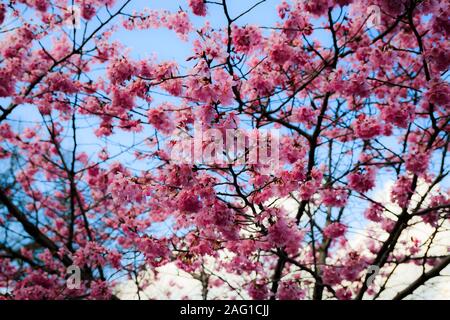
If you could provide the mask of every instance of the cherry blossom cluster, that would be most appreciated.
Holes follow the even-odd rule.
[[[414,294],[449,265],[450,174],[449,31],[450,4],[434,0],[375,0],[370,3],[380,9],[379,25],[370,25],[367,0],[281,1],[275,9],[261,0],[230,5],[231,1],[180,0],[174,11],[165,7],[136,9],[132,0],[19,0],[0,3],[0,299],[114,299],[126,297],[125,290],[131,288],[137,298],[170,298],[183,291],[183,298],[326,299],[406,298]],[[189,53],[186,57],[168,59],[158,52],[143,52],[126,46],[122,36],[143,34],[152,42],[150,29],[166,29]],[[199,283],[198,289],[184,288],[181,281],[173,280],[156,296],[150,287],[163,280],[169,267],[185,278]],[[415,267],[422,276],[389,289],[402,266]],[[214,152],[227,161],[177,161],[197,148],[204,154]],[[79,288],[67,287],[67,270],[75,266],[79,271]],[[73,29],[70,5],[80,8],[80,26]],[[279,133],[258,149],[264,130]],[[207,134],[196,140],[196,129]],[[370,267],[378,273],[370,282]],[[188,142],[184,150],[177,149],[181,142]],[[262,9],[271,19],[259,16]]]

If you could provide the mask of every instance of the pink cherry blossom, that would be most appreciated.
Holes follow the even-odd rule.
[[[249,284],[248,289],[249,294],[253,299],[258,300],[263,300],[267,299],[269,294],[269,290],[266,284],[265,283],[261,283],[257,281],[253,281]]]
[[[391,193],[391,199],[401,207],[403,208],[407,207],[409,203],[412,184],[412,183],[411,179],[406,176],[401,176],[397,181],[393,187]]]
[[[287,280],[289,281],[285,281],[281,282],[279,291],[278,292],[278,299],[283,300],[300,300],[304,298],[305,296],[305,291],[301,289],[297,283],[291,280]]]
[[[257,26],[248,25],[244,27],[240,28],[235,25],[233,31],[233,42],[236,48],[236,51],[239,52],[248,53],[256,48],[261,44],[262,40],[261,32]]]
[[[429,164],[430,158],[430,153],[426,151],[422,151],[414,149],[406,156],[406,164],[405,166],[407,170],[415,174],[420,175],[424,173],[427,169]]]
[[[412,299],[427,295],[430,281],[443,282],[442,272],[450,265],[447,236],[450,202],[448,166],[450,159],[448,133],[450,129],[448,68],[450,64],[448,2],[440,1],[338,0],[308,1],[159,1],[73,0],[73,4],[63,0],[19,0],[0,3],[0,300],[29,299],[229,299],[338,300],[383,298]],[[79,288],[69,287],[69,269],[80,270]],[[415,270],[397,286],[398,271]],[[375,283],[368,282],[372,268],[378,269]]]
[[[358,116],[356,121],[354,125],[355,134],[358,138],[365,139],[370,139],[379,135],[382,133],[382,127],[378,119],[373,117],[367,117],[363,114],[362,114]]]
[[[338,207],[343,207],[346,205],[348,198],[348,191],[343,188],[326,188],[321,191],[321,193],[322,203],[327,206]]]
[[[368,169],[357,169],[357,171],[355,171],[348,175],[349,187],[359,192],[363,193],[368,191],[375,187],[375,176],[376,170],[371,167],[366,168]]]
[[[348,228],[344,225],[338,222],[334,222],[329,225],[323,230],[324,236],[325,236],[329,238],[336,238],[340,237],[344,235],[347,229]]]
[[[188,3],[191,8],[193,13],[196,15],[200,16],[204,16],[207,14],[207,10],[206,6],[204,2],[206,2],[203,0],[188,0]]]
[[[382,221],[382,215],[384,210],[382,206],[380,204],[376,203],[374,204],[372,204],[365,212],[365,217],[369,220],[374,222],[378,222]]]
[[[3,24],[5,18],[6,12],[5,6],[4,4],[0,4],[0,25]]]

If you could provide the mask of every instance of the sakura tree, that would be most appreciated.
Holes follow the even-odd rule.
[[[171,267],[198,284],[185,298],[222,299],[402,299],[429,292],[426,284],[443,278],[450,262],[449,120],[450,114],[448,71],[449,64],[450,2],[433,0],[323,0],[263,1],[202,0],[174,1],[177,9],[155,8],[135,9],[140,0],[1,0],[0,15],[0,297],[4,299],[124,299],[124,288],[132,289],[135,298],[173,298],[184,282],[170,281],[157,297],[146,290],[163,277],[165,268]],[[191,52],[181,61],[160,59],[157,52],[136,52],[122,43],[125,34],[164,28],[175,33]],[[270,23],[254,12],[272,12],[276,22]],[[200,150],[201,156],[192,159],[192,149]],[[264,132],[275,133],[264,141]]]

